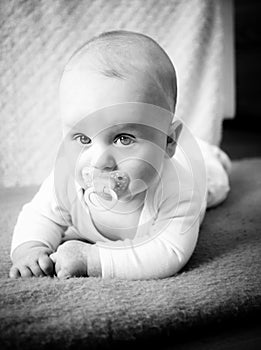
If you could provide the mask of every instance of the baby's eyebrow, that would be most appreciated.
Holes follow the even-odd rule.
[[[132,123],[121,123],[123,124],[118,124],[108,127],[108,132],[113,135],[123,133],[133,133],[138,137],[143,137],[144,135],[144,125],[140,124]],[[66,126],[70,131],[70,133],[82,133],[86,135],[87,135],[86,130],[78,130],[77,125],[73,125],[73,126],[68,123]]]
[[[125,123],[123,124],[116,125],[113,127],[113,131],[116,132],[124,132],[128,131],[133,132],[140,134],[142,134],[142,130],[141,125],[132,123]]]

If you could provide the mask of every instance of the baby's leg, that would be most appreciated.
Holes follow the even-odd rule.
[[[227,197],[230,189],[229,182],[229,176],[231,169],[231,162],[229,158],[224,151],[222,151],[219,147],[209,144],[201,139],[197,139],[199,145],[206,165],[207,177],[207,188],[208,192],[207,197],[207,206],[208,208],[216,206],[222,203]]]

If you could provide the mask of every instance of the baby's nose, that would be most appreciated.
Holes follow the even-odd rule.
[[[99,150],[99,151],[94,153],[93,155],[92,164],[91,164],[94,168],[102,170],[106,170],[110,171],[115,169],[116,167],[116,161],[111,151],[107,149],[105,150]]]

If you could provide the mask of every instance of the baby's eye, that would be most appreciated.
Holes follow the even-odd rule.
[[[128,146],[134,143],[135,141],[135,137],[130,135],[121,135],[117,137],[116,138],[114,142],[115,144],[119,145]]]
[[[83,145],[86,145],[91,143],[91,139],[85,135],[83,134],[78,134],[76,135],[75,135],[73,139],[77,141],[79,143]]]

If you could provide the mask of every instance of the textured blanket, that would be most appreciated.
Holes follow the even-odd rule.
[[[0,349],[59,349],[109,347],[133,345],[149,340],[161,343],[167,339],[174,339],[182,333],[189,337],[193,330],[217,328],[221,324],[234,323],[241,319],[248,323],[254,315],[260,314],[261,304],[261,259],[260,255],[261,201],[261,159],[234,161],[231,179],[231,192],[225,203],[219,207],[208,211],[201,230],[197,247],[190,261],[181,273],[171,278],[160,280],[138,281],[104,280],[97,278],[77,278],[61,281],[55,278],[37,278],[14,280],[8,279],[8,271],[10,267],[9,253],[12,230],[22,204],[30,199],[37,188],[25,188],[13,190],[2,190],[0,205],[1,214],[0,223],[0,237],[1,241],[0,254],[1,263],[0,278]]]

